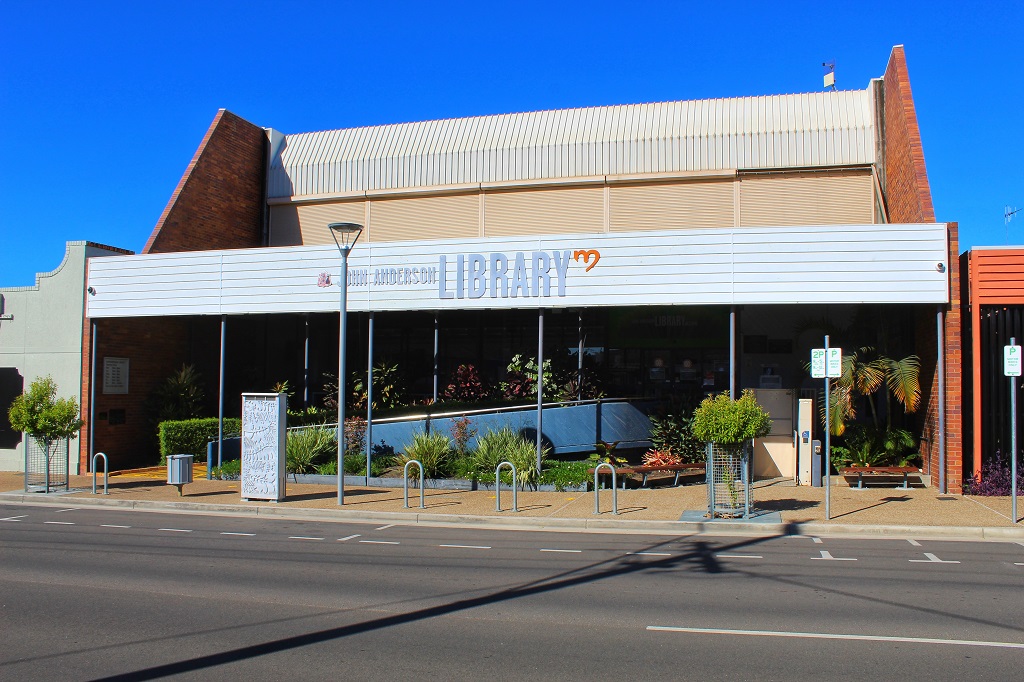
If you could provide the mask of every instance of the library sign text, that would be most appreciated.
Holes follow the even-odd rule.
[[[601,258],[598,250],[575,250],[566,250],[484,254],[476,253],[438,256],[438,266],[409,267],[349,268],[348,285],[352,287],[436,286],[439,299],[507,298],[565,296],[571,260],[585,266],[584,272],[590,272]],[[318,286],[325,287],[332,285],[330,273],[320,273]]]

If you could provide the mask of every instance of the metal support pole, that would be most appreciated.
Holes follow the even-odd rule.
[[[218,433],[218,446],[217,463],[218,467],[222,467],[223,447],[224,402],[225,396],[225,357],[226,335],[226,316],[222,315],[221,320],[220,346],[219,367],[219,392]]]
[[[825,514],[826,520],[830,520],[830,493],[831,489],[830,482],[830,433],[831,429],[830,416],[830,379],[827,375],[827,369],[829,342],[829,335],[825,335],[824,340],[826,363],[825,392],[825,447],[823,467],[825,472]]]
[[[1015,376],[1010,376],[1010,401],[1011,423],[1011,445],[1010,449],[1011,463],[1011,511],[1014,525],[1018,522],[1017,501],[1017,460],[1018,456],[1017,443],[1017,429],[1016,386],[1017,380]],[[1015,338],[1011,336],[1010,343],[1011,346],[1016,346]]]
[[[730,306],[729,323],[729,385],[730,399],[735,400],[737,397],[737,384],[736,361],[737,355],[736,351],[737,347],[736,338],[737,327],[736,320],[736,306]]]
[[[339,278],[340,299],[339,328],[339,360],[338,383],[337,470],[337,498],[339,506],[344,504],[344,464],[345,444],[344,429],[345,395],[344,391],[346,371],[345,360],[346,338],[347,329],[346,325],[347,305],[347,250],[341,249],[341,272]]]
[[[303,402],[304,408],[308,409],[310,405],[310,369],[309,365],[310,355],[310,327],[309,316],[307,313],[304,317],[305,340],[304,345],[304,379]]]
[[[367,395],[367,415],[365,441],[366,468],[364,484],[368,485],[371,470],[372,444],[373,386],[374,313],[371,311],[368,318],[368,348],[367,371],[367,381],[366,385]]]
[[[584,376],[583,369],[584,343],[582,311],[578,311],[578,369],[577,380],[578,384],[577,399],[582,401],[583,380]]]
[[[95,405],[95,394],[97,355],[97,339],[98,333],[97,322],[93,319],[91,326],[90,353],[91,351],[90,382],[89,411],[89,419],[88,446],[86,452],[89,453],[95,449],[94,434],[96,408]],[[94,466],[91,459],[90,467]]]
[[[752,477],[751,474],[752,469],[750,459],[753,449],[753,440],[751,440],[749,448],[744,448],[743,455],[744,499],[744,518],[749,520],[750,514],[750,485]]]
[[[437,403],[439,395],[439,313],[435,311],[434,318],[434,334],[433,339],[434,343],[433,350],[433,389],[432,396],[433,404]]]
[[[543,341],[544,321],[544,308],[538,309],[538,342],[537,365],[537,411],[536,422],[537,426],[536,443],[536,464],[538,479],[541,473],[543,421],[543,355],[544,345]]]
[[[938,435],[939,489],[941,494],[947,494],[946,465],[946,396],[945,373],[945,359],[944,310],[940,305],[937,310],[936,320],[937,324],[937,365],[938,387]]]

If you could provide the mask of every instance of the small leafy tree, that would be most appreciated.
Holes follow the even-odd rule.
[[[753,391],[748,389],[743,391],[739,399],[733,401],[727,392],[705,398],[694,412],[691,427],[693,434],[701,440],[722,445],[737,445],[749,440],[762,437],[771,431],[771,420],[768,414],[757,402]]]
[[[55,453],[55,445],[60,440],[73,437],[85,423],[81,418],[78,403],[74,398],[57,398],[57,386],[50,375],[32,381],[27,391],[13,401],[8,412],[9,421],[14,428],[28,434],[46,451],[48,457]]]

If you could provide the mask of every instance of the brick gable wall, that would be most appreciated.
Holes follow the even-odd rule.
[[[958,259],[958,228],[956,223],[949,223],[947,264],[950,287],[950,305],[945,308],[944,346],[945,376],[945,435],[939,432],[938,374],[935,370],[937,355],[937,327],[935,311],[922,310],[917,321],[918,354],[922,360],[922,453],[933,487],[940,483],[939,448],[940,439],[945,437],[947,490],[961,493],[963,476],[962,428],[962,376],[960,286]],[[903,46],[895,46],[883,78],[883,121],[885,144],[883,163],[886,200],[890,223],[927,223],[936,222],[923,151]]]
[[[219,110],[157,223],[143,251],[149,253],[256,247],[261,246],[264,209],[265,148],[266,140],[264,130],[225,110]]]

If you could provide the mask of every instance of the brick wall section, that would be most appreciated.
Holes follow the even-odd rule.
[[[262,129],[223,109],[218,112],[157,223],[143,251],[149,253],[255,247],[261,246],[264,207],[265,149],[265,134]]]
[[[890,223],[911,223],[934,222],[935,218],[919,129],[917,121],[903,47],[897,45],[892,51],[884,77],[884,124],[885,146],[884,168],[886,185],[885,189]]]
[[[964,469],[963,448],[963,371],[960,281],[960,270],[958,266],[958,224],[949,223],[949,272],[951,304],[945,309],[944,347],[946,404],[945,411],[946,485],[949,492],[958,493],[962,491]],[[939,487],[939,428],[938,377],[935,371],[936,348],[936,328],[935,311],[924,309],[919,317],[917,326],[918,352],[922,362],[921,376],[923,409],[922,435],[924,439],[921,450],[933,486]]]
[[[963,476],[961,319],[959,279],[958,226],[952,222],[949,226],[949,251],[946,262],[950,285],[950,303],[945,312],[945,434],[939,433],[938,375],[935,370],[937,350],[935,310],[923,310],[917,324],[918,354],[922,360],[922,434],[925,440],[921,448],[933,486],[939,486],[940,470],[938,456],[940,438],[945,437],[947,490],[961,493]],[[892,51],[883,80],[883,122],[885,141],[884,169],[886,202],[891,223],[925,223],[936,222],[921,140],[903,46],[895,46]]]
[[[95,447],[93,451],[107,454],[111,471],[157,464],[156,433],[146,414],[146,401],[151,392],[186,361],[189,345],[189,318],[154,317],[150,318],[101,319],[97,321],[97,382],[94,431]],[[129,393],[125,395],[102,395],[103,357],[129,357]],[[89,355],[84,353],[83,372],[83,402],[88,400]],[[111,410],[124,410],[125,421],[121,424],[110,424]],[[83,467],[87,464],[88,454],[86,450],[81,453]],[[86,440],[89,432],[87,426],[82,430]]]
[[[79,450],[80,471],[85,472],[87,466],[91,466],[91,457],[90,453],[98,450],[91,450],[89,439],[90,378],[91,372],[91,357],[92,345],[91,322],[87,317],[83,315],[82,348],[82,392],[79,398],[81,410],[81,418],[85,423],[80,431],[78,440]],[[108,251],[129,255],[135,254],[132,251],[93,242],[87,242],[87,247],[101,248]],[[83,288],[83,295],[86,300],[83,310],[87,310],[89,293]],[[88,282],[89,262],[87,258],[85,272],[85,281]]]

